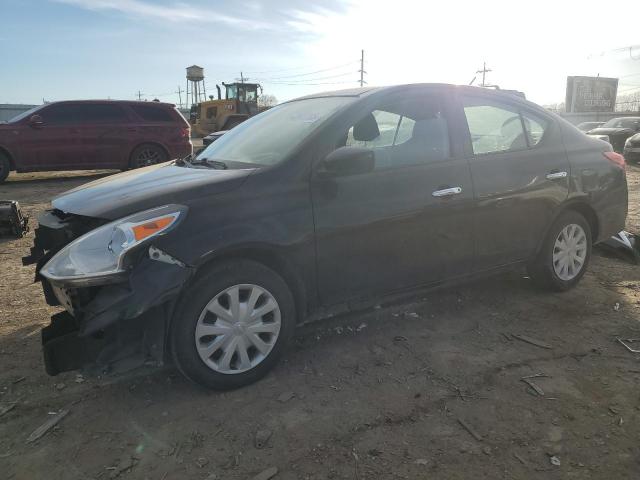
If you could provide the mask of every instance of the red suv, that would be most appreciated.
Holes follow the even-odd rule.
[[[19,115],[6,123],[0,123],[0,181],[5,180],[11,170],[19,172],[61,170],[109,169],[127,169],[150,165],[189,155],[192,151],[189,124],[172,104],[155,102],[113,101],[62,101],[40,106]]]

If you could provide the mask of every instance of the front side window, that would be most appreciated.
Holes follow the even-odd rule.
[[[41,111],[40,114],[46,124],[54,125],[59,124],[80,123],[82,120],[82,109],[80,105],[66,104],[57,104],[46,108]]]
[[[351,126],[335,147],[354,146],[370,148],[375,154],[375,170],[389,168],[425,164],[441,161],[450,157],[450,144],[448,123],[440,102],[436,96],[424,95],[389,103],[373,110]]]

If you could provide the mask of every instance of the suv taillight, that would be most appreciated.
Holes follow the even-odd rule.
[[[624,170],[625,170],[626,166],[625,160],[623,155],[620,154],[612,151],[606,151],[608,152],[603,152],[603,154],[611,163]]]
[[[190,137],[190,129],[189,127],[185,127],[180,129],[180,137],[183,138],[189,139]]]

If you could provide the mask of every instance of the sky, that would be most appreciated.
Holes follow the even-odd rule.
[[[67,99],[94,98],[134,99],[138,97],[179,103],[178,88],[186,88],[185,67],[194,64],[204,67],[208,94],[215,94],[215,83],[229,82],[242,75],[262,84],[264,91],[282,101],[310,93],[358,86],[361,49],[365,49],[364,78],[371,86],[423,82],[469,84],[485,61],[490,70],[486,82],[524,92],[529,99],[544,105],[564,101],[567,75],[596,75],[620,78],[619,94],[640,91],[640,36],[631,24],[623,24],[624,12],[637,17],[637,0],[622,0],[606,5],[600,0],[579,0],[522,2],[494,0],[411,1],[407,0],[269,0],[0,0],[0,103],[36,103]],[[612,22],[614,10],[619,21]]]

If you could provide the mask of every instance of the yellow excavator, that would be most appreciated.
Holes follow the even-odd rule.
[[[266,108],[258,108],[258,90],[262,90],[261,85],[254,83],[233,83],[227,84],[223,82],[222,84],[225,89],[225,95],[223,100],[220,86],[216,84],[217,94],[217,99],[210,95],[209,100],[191,106],[189,122],[193,133],[198,136],[205,136],[211,133],[223,130],[229,130]]]

